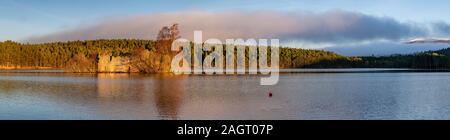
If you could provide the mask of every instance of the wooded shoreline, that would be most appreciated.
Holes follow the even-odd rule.
[[[127,39],[105,40],[100,40],[75,41],[63,42],[58,42],[39,44],[27,44],[10,41],[0,42],[0,70],[63,70],[66,72],[90,72],[95,73],[100,72],[147,73],[170,72],[170,66],[171,60],[177,52],[172,52],[170,48],[173,40],[143,40]],[[378,56],[346,57],[332,52],[320,50],[313,50],[294,48],[288,48],[280,47],[279,65],[281,69],[294,68],[402,68],[425,69],[450,69],[450,48],[434,51],[420,52],[413,54],[402,55]],[[202,52],[204,56],[212,52]],[[246,54],[246,62],[249,58]]]
[[[61,69],[50,67],[21,67],[5,66],[0,66],[0,70],[61,70]]]

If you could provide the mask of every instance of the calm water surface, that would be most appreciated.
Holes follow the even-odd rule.
[[[279,83],[274,86],[260,86],[259,81],[262,76],[176,76],[154,75],[124,74],[78,74],[56,73],[32,73],[0,72],[0,119],[450,119],[450,73],[440,72],[379,72],[325,73],[287,73],[281,74]],[[268,91],[273,91],[273,97],[268,97]]]

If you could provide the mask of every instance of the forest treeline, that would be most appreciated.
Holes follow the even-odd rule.
[[[167,71],[171,57],[177,52],[170,52],[170,40],[161,41],[143,40],[121,39],[115,40],[95,40],[81,41],[59,42],[39,44],[27,44],[10,41],[0,42],[0,68],[5,69],[16,69],[27,68],[31,69],[44,68],[77,70],[79,72],[98,72],[97,68],[100,54],[108,54],[112,57],[120,57],[129,58],[130,65],[136,68],[136,72],[149,72]],[[372,56],[362,57],[345,57],[329,51],[300,49],[296,48],[286,48],[282,47],[280,50],[280,67],[283,68],[433,68],[450,68],[450,49],[445,49],[437,51],[430,51],[407,55],[397,55],[376,57]],[[165,67],[160,66],[165,65]]]
[[[142,66],[148,65],[152,65],[151,57],[162,57],[155,54],[168,54],[170,51],[170,41],[166,41],[138,40],[130,40],[120,39],[118,40],[95,40],[81,41],[59,42],[39,44],[26,44],[10,41],[0,42],[0,67],[5,68],[45,68],[64,69],[69,67],[73,67],[73,65],[82,66],[92,65],[91,67],[95,68],[100,54],[110,53],[112,57],[125,57],[137,60],[140,62],[130,61],[133,63],[137,63]],[[280,48],[280,67],[285,68],[293,68],[327,66],[340,66],[334,61],[338,61],[344,63],[350,59],[332,52],[317,50],[310,50],[291,48]],[[152,72],[150,69],[145,72]],[[142,63],[149,63],[147,64],[140,64]]]
[[[450,48],[445,48],[447,49],[443,49],[435,51],[430,51],[420,52],[413,54],[400,55],[400,54],[385,56],[373,57],[375,56],[365,57],[361,57],[362,61],[355,65],[359,67],[372,68],[409,68],[432,69],[450,69]]]
[[[68,67],[73,59],[78,59],[75,57],[82,57],[81,59],[96,61],[100,53],[109,52],[114,56],[130,56],[136,48],[143,48],[149,50],[155,49],[154,48],[155,41],[139,40],[94,40],[90,41],[80,41],[60,42],[40,44],[24,44],[11,41],[0,42],[0,67],[12,67],[21,68],[28,67],[33,68],[46,67],[59,69]]]

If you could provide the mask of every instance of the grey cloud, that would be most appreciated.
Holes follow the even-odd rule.
[[[278,38],[282,40],[301,40],[313,42],[363,41],[383,39],[388,40],[396,40],[409,37],[420,36],[426,35],[428,31],[424,28],[413,24],[400,22],[388,17],[378,17],[357,13],[337,10],[320,13],[302,12],[251,11],[253,12],[236,11],[232,12],[216,12],[192,11],[165,13],[160,13],[126,17],[122,17],[101,21],[96,24],[78,27],[70,30],[66,30],[50,34],[38,36],[33,36],[25,39],[25,42],[39,43],[46,42],[57,41],[80,40],[130,38],[137,39],[155,39],[158,32],[161,27],[170,25],[174,23],[179,23],[182,38],[192,39],[194,30],[202,30],[205,38],[217,38],[221,39],[234,38]]]
[[[437,22],[432,24],[432,28],[434,32],[440,35],[449,35],[450,33],[450,25],[444,22]]]
[[[427,34],[426,30],[410,23],[401,23],[391,18],[385,17],[377,17],[356,13],[340,11],[332,11],[327,13],[312,15],[298,16],[302,23],[299,23],[300,27],[294,34],[287,36],[289,37],[298,38],[317,42],[328,41],[362,41],[383,39],[388,40],[396,40],[407,37],[414,36],[421,36]]]

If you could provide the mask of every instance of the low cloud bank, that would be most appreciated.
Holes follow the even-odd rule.
[[[388,17],[379,17],[352,12],[336,10],[321,13],[303,12],[256,11],[213,12],[197,11],[192,11],[150,14],[126,17],[121,17],[100,21],[93,21],[94,24],[86,25],[50,34],[26,38],[23,42],[40,43],[59,41],[105,39],[155,39],[160,28],[175,23],[179,23],[182,38],[192,39],[194,30],[202,30],[204,38],[217,38],[221,39],[236,38],[278,38],[282,41],[302,41],[314,43],[333,43],[357,41],[386,40],[390,40],[394,41],[412,37],[425,36],[432,32],[436,32],[450,34],[449,25],[445,23],[440,23],[432,24],[432,29],[413,23],[404,23]]]

